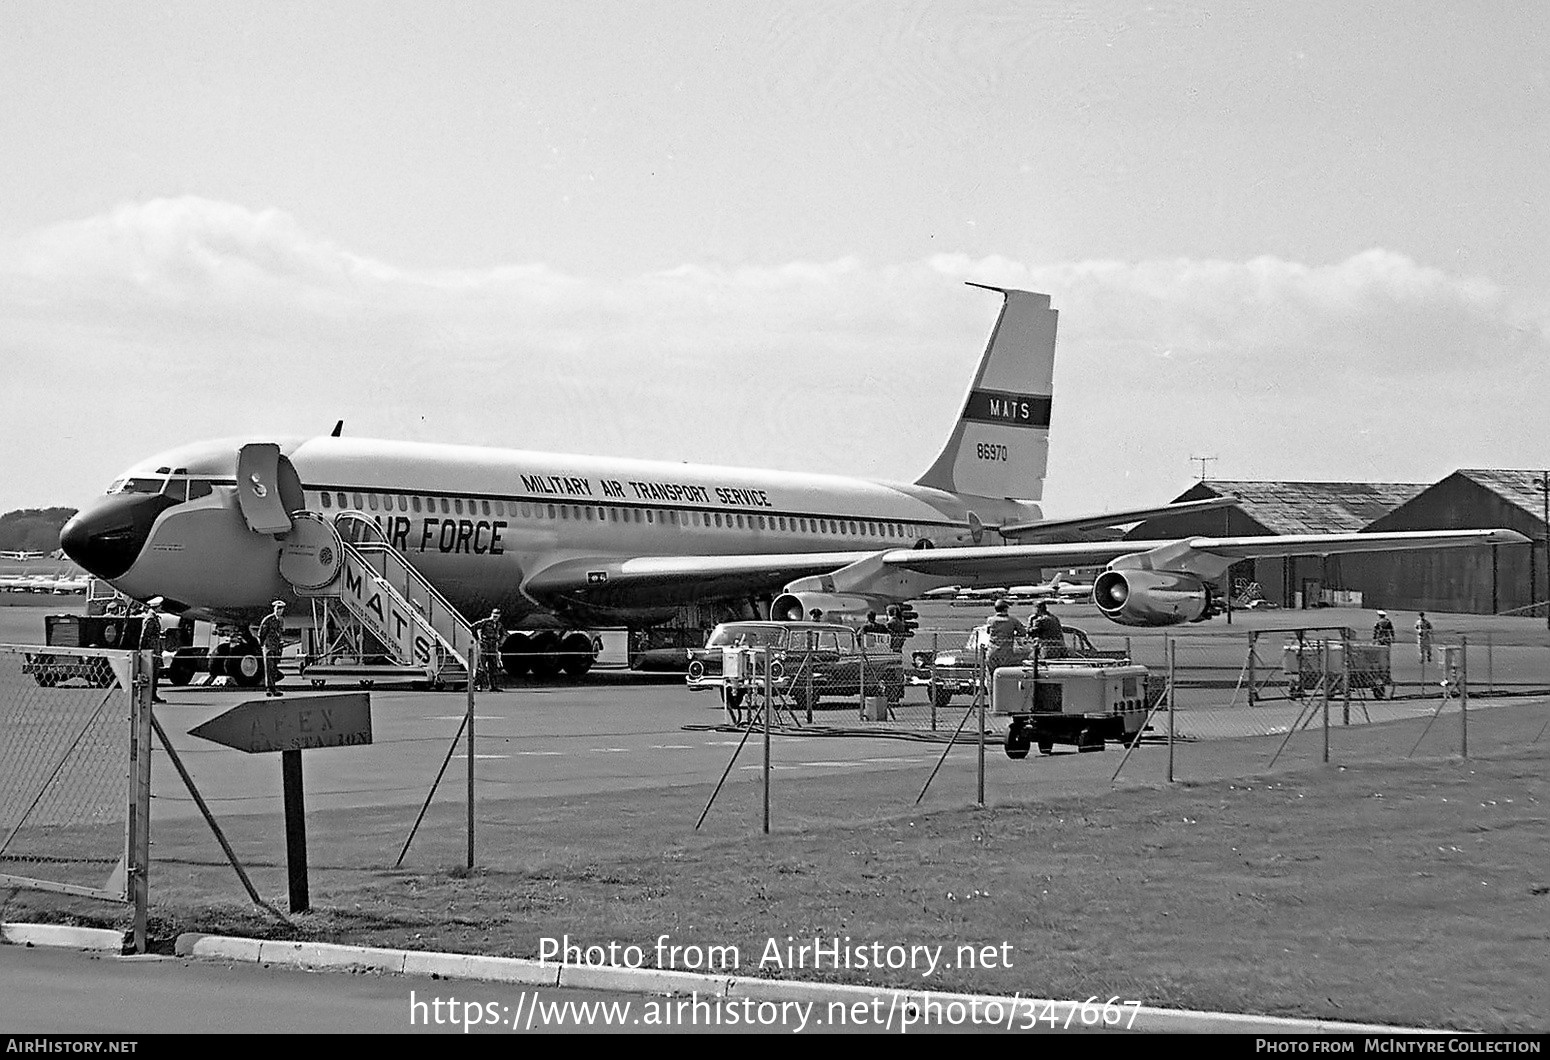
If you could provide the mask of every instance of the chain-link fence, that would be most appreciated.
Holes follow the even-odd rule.
[[[1062,652],[1064,664],[1078,657],[1094,665],[1140,664],[1147,668],[1148,704],[1158,707],[1142,740],[1161,740],[1167,735],[1168,704],[1175,742],[1280,736],[1322,726],[1324,702],[1330,704],[1331,725],[1346,728],[1426,719],[1458,712],[1467,670],[1468,693],[1480,710],[1502,701],[1523,702],[1550,696],[1550,636],[1519,621],[1494,629],[1433,631],[1424,644],[1411,637],[1396,643],[1374,642],[1369,631],[1336,625],[1237,630],[1181,628],[1093,634],[1069,631]],[[947,738],[977,739],[973,714],[980,696],[986,699],[986,726],[997,739],[1003,738],[1007,722],[990,701],[988,677],[995,664],[995,652],[976,629],[919,630],[901,652],[902,685],[887,670],[876,668],[865,689],[822,700],[816,709],[784,712],[789,727]],[[1032,644],[1020,641],[1007,665],[1023,663],[1031,654]]]
[[[67,653],[34,647],[0,646],[0,886],[32,888],[119,901],[134,898],[135,874],[130,871],[148,813],[149,771],[138,768],[148,753],[148,720],[142,725],[142,703],[150,689],[137,680],[143,657],[136,653],[95,649],[72,649]]]

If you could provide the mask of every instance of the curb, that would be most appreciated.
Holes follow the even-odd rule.
[[[1010,1029],[1033,1030],[1071,1029],[1198,1033],[1327,1034],[1436,1034],[1448,1031],[1312,1019],[1131,1006],[1108,1009],[1120,1017],[1106,1021],[1103,1002],[932,992],[873,986],[722,976],[664,969],[562,964],[528,959],[399,950],[321,943],[265,940],[189,933],[177,937],[174,952],[181,957],[277,964],[306,969],[363,970],[439,978],[667,995],[696,993],[702,997],[871,1006],[879,998],[902,1020],[919,1021],[928,1013],[938,1024],[952,1006],[1000,1007]]]
[[[47,946],[124,954],[131,945],[129,933],[117,930],[52,924],[4,923],[0,925],[0,943],[27,946]]]

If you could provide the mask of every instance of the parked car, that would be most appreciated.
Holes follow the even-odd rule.
[[[987,628],[982,625],[970,631],[962,646],[938,651],[934,657],[930,651],[916,651],[912,653],[913,672],[910,679],[912,683],[933,686],[936,707],[945,708],[955,695],[972,695],[976,687],[976,675],[981,649],[989,650]],[[1064,626],[1066,650],[1063,658],[1124,660],[1127,656],[1123,650],[1111,651],[1096,649],[1085,631],[1071,626]],[[1005,665],[1020,665],[1032,657],[1034,641],[1029,638],[1019,638],[1014,646],[1011,661]]]
[[[770,683],[775,694],[789,697],[798,709],[806,709],[824,699],[860,699],[864,680],[868,695],[883,694],[891,705],[902,699],[906,679],[901,655],[891,649],[888,634],[859,634],[849,626],[828,623],[763,621],[723,623],[715,628],[703,648],[690,649],[687,684],[691,691],[718,690],[729,710],[738,710],[746,694],[761,695],[765,682],[762,651],[739,657],[747,661],[746,671],[729,674],[723,671],[727,653],[745,649],[768,649]]]

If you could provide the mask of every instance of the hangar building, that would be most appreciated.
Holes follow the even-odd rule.
[[[1373,520],[1365,529],[1379,531],[1504,527],[1515,530],[1530,538],[1529,544],[1343,557],[1343,573],[1350,588],[1363,592],[1364,606],[1460,613],[1490,614],[1522,609],[1550,600],[1550,576],[1545,559],[1545,492],[1536,484],[1545,473],[1523,470],[1460,469]]]
[[[1196,535],[1221,536],[1355,533],[1426,491],[1425,484],[1389,483],[1225,481],[1200,481],[1174,500],[1184,501],[1235,495],[1241,503],[1232,509],[1154,518],[1138,524],[1125,537],[1144,540]],[[1247,560],[1234,565],[1228,574],[1237,597],[1243,588],[1257,583],[1263,599],[1287,608],[1345,602],[1344,591],[1359,590],[1389,575],[1376,573],[1361,585],[1352,582],[1350,571],[1354,556],[1313,556]],[[1384,606],[1364,598],[1363,606]]]

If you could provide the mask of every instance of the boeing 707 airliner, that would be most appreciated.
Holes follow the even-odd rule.
[[[1001,311],[950,435],[932,466],[912,484],[835,476],[344,437],[227,439],[187,445],[137,462],[64,527],[60,543],[73,560],[134,598],[164,597],[166,609],[220,622],[251,622],[296,591],[281,571],[282,552],[297,512],[371,526],[466,616],[501,608],[513,630],[506,652],[537,651],[527,633],[596,626],[708,625],[732,617],[802,618],[816,608],[832,619],[851,620],[947,585],[970,587],[1039,581],[1043,568],[1101,566],[1092,595],[1105,617],[1125,625],[1166,625],[1209,618],[1217,605],[1211,586],[1238,559],[1521,542],[1511,530],[1481,530],[1138,541],[1090,540],[1081,530],[1127,524],[1156,514],[1231,504],[1230,498],[1045,521],[1039,506],[1047,461],[1057,314],[1046,294],[992,287],[1003,297]]]

